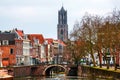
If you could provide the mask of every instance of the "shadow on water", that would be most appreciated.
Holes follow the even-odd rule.
[[[47,70],[45,72],[45,76],[53,76],[65,74],[65,72],[66,72],[64,68],[59,66],[54,66],[47,68]]]

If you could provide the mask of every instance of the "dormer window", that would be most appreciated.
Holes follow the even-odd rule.
[[[33,38],[35,44],[39,44],[39,39]]]
[[[3,40],[2,43],[4,45],[8,45],[9,44],[8,40]]]

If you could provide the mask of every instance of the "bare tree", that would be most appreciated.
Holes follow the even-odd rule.
[[[82,39],[80,35],[81,32],[79,31],[80,29],[80,25],[77,21],[76,24],[74,26],[73,30],[70,35],[70,38],[67,43],[67,48],[72,57],[72,59],[76,65],[77,64],[80,62],[80,58],[81,60],[84,56],[85,58],[86,53],[85,52],[85,45],[86,45],[84,41]]]
[[[81,22],[82,26],[81,25],[82,32],[81,36],[84,41],[86,42],[86,46],[87,52],[88,53],[90,54],[93,62],[93,65],[96,66],[96,64],[94,56],[95,51],[94,48],[97,38],[97,33],[96,26],[94,21],[95,17],[90,15],[85,15],[82,20]]]
[[[98,54],[100,65],[101,68],[102,66],[102,59],[103,57],[106,62],[107,66],[107,68],[109,68],[110,62],[109,63],[110,59],[108,56],[109,54],[112,58],[113,56],[114,64],[114,65],[119,63],[116,63],[116,57],[115,57],[120,49],[120,36],[119,38],[120,34],[120,11],[113,10],[115,11],[111,12],[113,13],[107,16],[108,17],[103,18],[99,16],[93,16],[86,14],[88,15],[83,16],[83,17],[80,23],[78,22],[75,23],[73,30],[70,35],[70,39],[72,40],[72,44],[70,43],[69,47],[71,47],[70,49],[72,54],[74,58],[74,60],[77,60],[83,57],[87,54],[89,54],[91,55],[94,66],[96,66],[95,58],[94,57],[94,53],[97,52]]]
[[[118,50],[119,42],[120,44],[119,39],[120,41],[119,37],[120,31],[119,25],[120,21],[119,23],[120,19],[119,21],[120,17],[120,15],[118,13],[120,12],[113,11],[112,15],[108,15],[106,18],[105,17],[101,27],[99,28],[98,29],[98,33],[97,31],[98,35],[98,39],[97,37],[98,41],[98,44],[102,51],[102,55],[104,59],[105,61],[106,59],[107,69],[109,69],[110,61],[110,57],[113,57],[114,65],[116,64],[115,59],[116,51]]]

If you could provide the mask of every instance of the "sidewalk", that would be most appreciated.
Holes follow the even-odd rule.
[[[109,69],[107,69],[107,66],[102,66],[102,68],[100,68],[100,66],[95,67],[98,68],[103,69],[112,71],[116,72],[120,72],[120,69],[116,69],[116,71],[114,66],[111,67],[110,65]]]

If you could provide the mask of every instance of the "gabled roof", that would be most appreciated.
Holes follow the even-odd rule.
[[[52,44],[53,43],[53,39],[51,38],[46,38],[45,40],[49,43],[47,44]]]
[[[55,40],[55,41],[63,46],[67,46],[66,45],[63,41],[59,40]]]
[[[18,35],[23,38],[24,37],[24,33],[23,30],[19,30],[15,29]]]
[[[34,39],[38,39],[39,40],[39,44],[43,44],[44,42],[44,38],[42,34],[28,34],[28,39],[33,43],[34,43]]]

